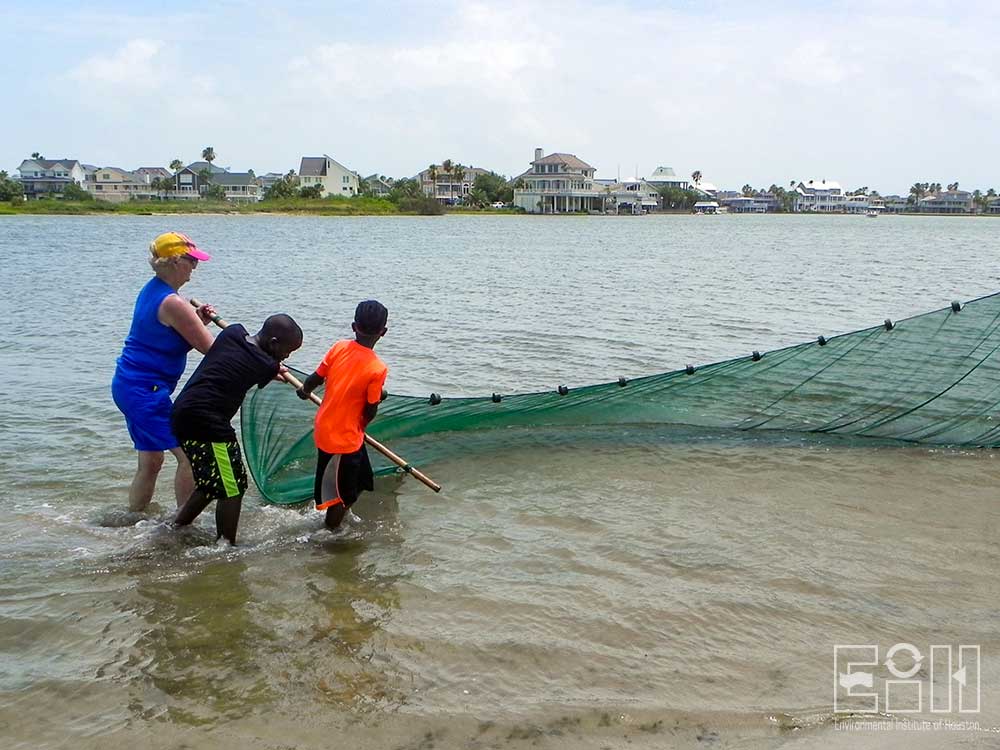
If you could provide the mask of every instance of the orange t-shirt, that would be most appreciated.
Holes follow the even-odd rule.
[[[341,454],[352,453],[360,449],[364,440],[363,414],[366,405],[379,403],[388,369],[372,349],[363,346],[352,340],[341,340],[334,344],[316,369],[318,375],[326,379],[322,403],[316,415],[314,432],[315,444],[323,452]]]

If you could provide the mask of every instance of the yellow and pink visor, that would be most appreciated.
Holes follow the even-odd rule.
[[[207,253],[201,250],[184,234],[177,232],[167,232],[156,237],[150,244],[150,251],[155,257],[162,258],[176,257],[185,255],[199,261],[208,261],[212,257]]]

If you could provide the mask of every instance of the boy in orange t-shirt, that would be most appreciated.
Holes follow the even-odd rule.
[[[386,397],[383,388],[388,369],[373,350],[376,343],[387,331],[388,310],[376,300],[366,300],[357,306],[352,327],[356,340],[345,339],[334,344],[315,371],[305,381],[297,393],[301,399],[307,399],[312,391],[325,381],[323,400],[315,418],[314,437],[318,452],[314,491],[316,510],[326,510],[325,525],[332,530],[339,526],[348,508],[356,502],[361,492],[373,490],[373,473],[364,442],[364,430],[375,416],[379,404]]]

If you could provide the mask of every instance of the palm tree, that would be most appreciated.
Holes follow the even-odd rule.
[[[751,197],[754,193],[753,187],[749,184],[745,184],[742,188],[741,192],[743,196],[747,197]]]
[[[456,178],[459,184],[460,192],[464,184],[464,182],[466,167],[456,161],[452,166],[453,179],[452,192],[454,192],[454,182]]]
[[[40,153],[36,151],[31,154],[31,158],[37,160],[41,160],[45,158]]]
[[[169,166],[171,171],[177,172],[184,167],[183,162],[180,160],[175,158],[175,159],[171,161]]]
[[[691,175],[692,181],[696,188],[698,187],[702,178],[702,174],[700,170],[695,170]]]
[[[209,163],[211,169],[212,162],[216,159],[216,155],[213,147],[209,146],[204,148],[202,152],[202,159]]]
[[[432,163],[428,168],[428,177],[432,182],[432,197],[437,198],[437,188],[438,170],[438,166]]]
[[[453,195],[452,175],[454,167],[454,163],[451,159],[447,159],[442,162],[442,171],[448,176],[449,186],[449,192],[450,196]]]

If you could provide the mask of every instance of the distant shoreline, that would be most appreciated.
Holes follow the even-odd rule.
[[[382,199],[360,198],[347,201],[322,199],[302,200],[264,201],[251,204],[239,204],[202,201],[180,202],[175,201],[111,203],[98,201],[28,201],[18,204],[0,202],[0,216],[23,215],[106,216],[189,215],[235,216],[270,215],[311,216],[416,216],[421,214],[414,211],[401,211],[391,202]],[[606,215],[579,213],[533,214],[513,209],[446,207],[443,215],[491,215],[555,217]],[[720,212],[717,216],[765,215],[770,216],[861,216],[865,215],[836,212],[787,212],[751,213]],[[996,217],[1000,214],[952,214],[925,212],[883,213],[887,216],[969,218]],[[646,216],[690,216],[696,213],[687,209],[678,209],[652,212]],[[605,214],[609,217],[634,218],[631,214]]]

